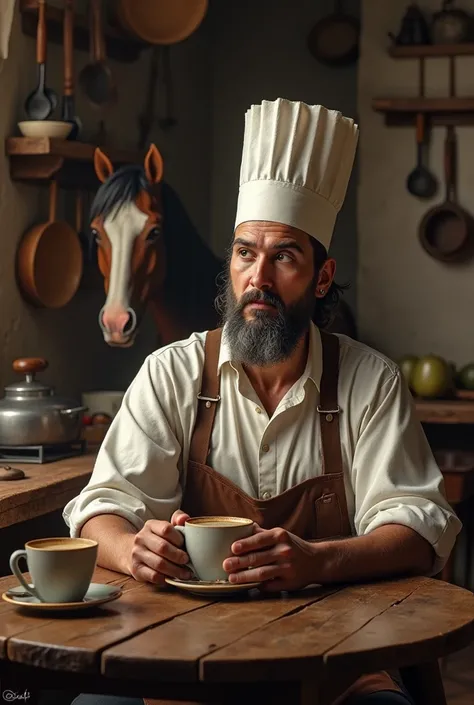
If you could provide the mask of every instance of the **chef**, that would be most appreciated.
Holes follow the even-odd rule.
[[[190,516],[219,514],[250,517],[256,524],[255,534],[233,546],[233,554],[223,563],[231,583],[262,581],[264,591],[297,590],[313,583],[325,584],[411,574],[435,575],[445,565],[461,525],[444,497],[442,477],[414,412],[410,393],[397,366],[383,355],[347,337],[327,334],[311,320],[322,321],[339,291],[334,283],[336,264],[328,253],[338,211],[342,208],[355,157],[358,129],[353,120],[320,106],[280,99],[252,106],[246,113],[237,215],[227,267],[227,281],[221,296],[224,328],[195,334],[149,355],[125,395],[123,403],[101,447],[89,485],[63,510],[71,535],[96,539],[99,544],[99,565],[134,576],[138,580],[162,584],[166,576],[189,578],[181,535],[173,528]],[[360,678],[342,700],[359,705],[406,704],[409,700],[387,673]]]

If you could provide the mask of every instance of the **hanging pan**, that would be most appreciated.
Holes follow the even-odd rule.
[[[49,208],[49,218],[47,222],[36,225],[26,232],[21,241],[17,253],[17,276],[20,287],[29,302],[39,307],[58,308],[66,305],[76,293],[81,280],[83,268],[83,257],[80,242],[76,231],[66,222],[56,220],[56,207],[58,186],[56,181],[52,181],[50,185]]]
[[[139,0],[119,0],[117,4],[118,8],[118,19],[123,28],[137,38],[150,44],[172,44],[182,41],[192,34],[200,25],[206,13],[208,6],[208,0]]]
[[[349,65],[357,61],[359,53],[359,43],[360,25],[357,18],[345,12],[343,8],[343,0],[335,0],[334,12],[316,23],[308,35],[307,44],[310,52],[318,61],[326,65],[336,67]]]
[[[428,211],[421,222],[419,228],[419,238],[422,246],[428,254],[441,261],[448,262],[464,258],[467,254],[471,238],[474,232],[474,218],[458,205],[456,195],[456,149],[457,145],[455,131],[453,126],[447,126],[445,145],[444,164],[446,184],[446,198],[445,202]]]

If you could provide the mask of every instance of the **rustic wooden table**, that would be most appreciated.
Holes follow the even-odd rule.
[[[224,601],[214,601],[138,583],[131,578],[98,568],[93,580],[123,585],[123,596],[91,613],[61,614],[23,612],[11,605],[0,601],[0,676],[2,687],[21,694],[56,688],[79,692],[104,693],[212,703],[255,703],[328,705],[357,675],[381,669],[398,668],[417,705],[446,705],[437,659],[474,641],[474,595],[468,591],[435,579],[413,578],[353,586],[310,589],[290,596],[264,597],[259,592]],[[13,575],[0,580],[1,592],[16,583]]]

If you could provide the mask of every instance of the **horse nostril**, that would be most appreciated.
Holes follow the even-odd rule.
[[[123,329],[123,334],[131,334],[135,330],[137,322],[137,318],[135,312],[132,308],[127,308],[127,312],[129,316],[127,321]]]

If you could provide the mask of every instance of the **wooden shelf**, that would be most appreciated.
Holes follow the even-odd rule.
[[[422,423],[447,424],[474,424],[474,401],[454,400],[423,400],[415,399],[415,406],[418,418]]]
[[[474,41],[473,43],[438,45],[399,46],[392,46],[389,50],[389,54],[392,58],[407,59],[434,58],[465,56],[474,56]]]
[[[104,35],[107,57],[119,61],[129,63],[137,60],[141,52],[147,45],[131,38],[118,28],[108,25],[104,25]],[[48,3],[46,9],[47,35],[48,41],[63,46],[63,10]],[[37,30],[38,4],[37,0],[20,0],[20,9],[22,21],[22,29],[23,33],[36,39]],[[86,16],[75,13],[74,24],[74,47],[79,50],[89,51],[89,21]]]
[[[428,113],[430,124],[435,125],[474,125],[474,97],[456,97],[434,98],[416,97],[412,98],[398,97],[392,98],[373,98],[372,105],[374,110],[385,114],[387,125],[393,126],[414,125],[417,113]]]
[[[64,188],[80,188],[86,190],[96,190],[99,184],[93,168],[93,157],[96,145],[81,142],[45,138],[8,137],[5,142],[5,152],[10,160],[10,172],[12,180],[39,183],[49,182],[53,177],[57,178],[59,185]],[[115,167],[129,163],[140,163],[143,159],[143,155],[139,152],[103,147]]]

